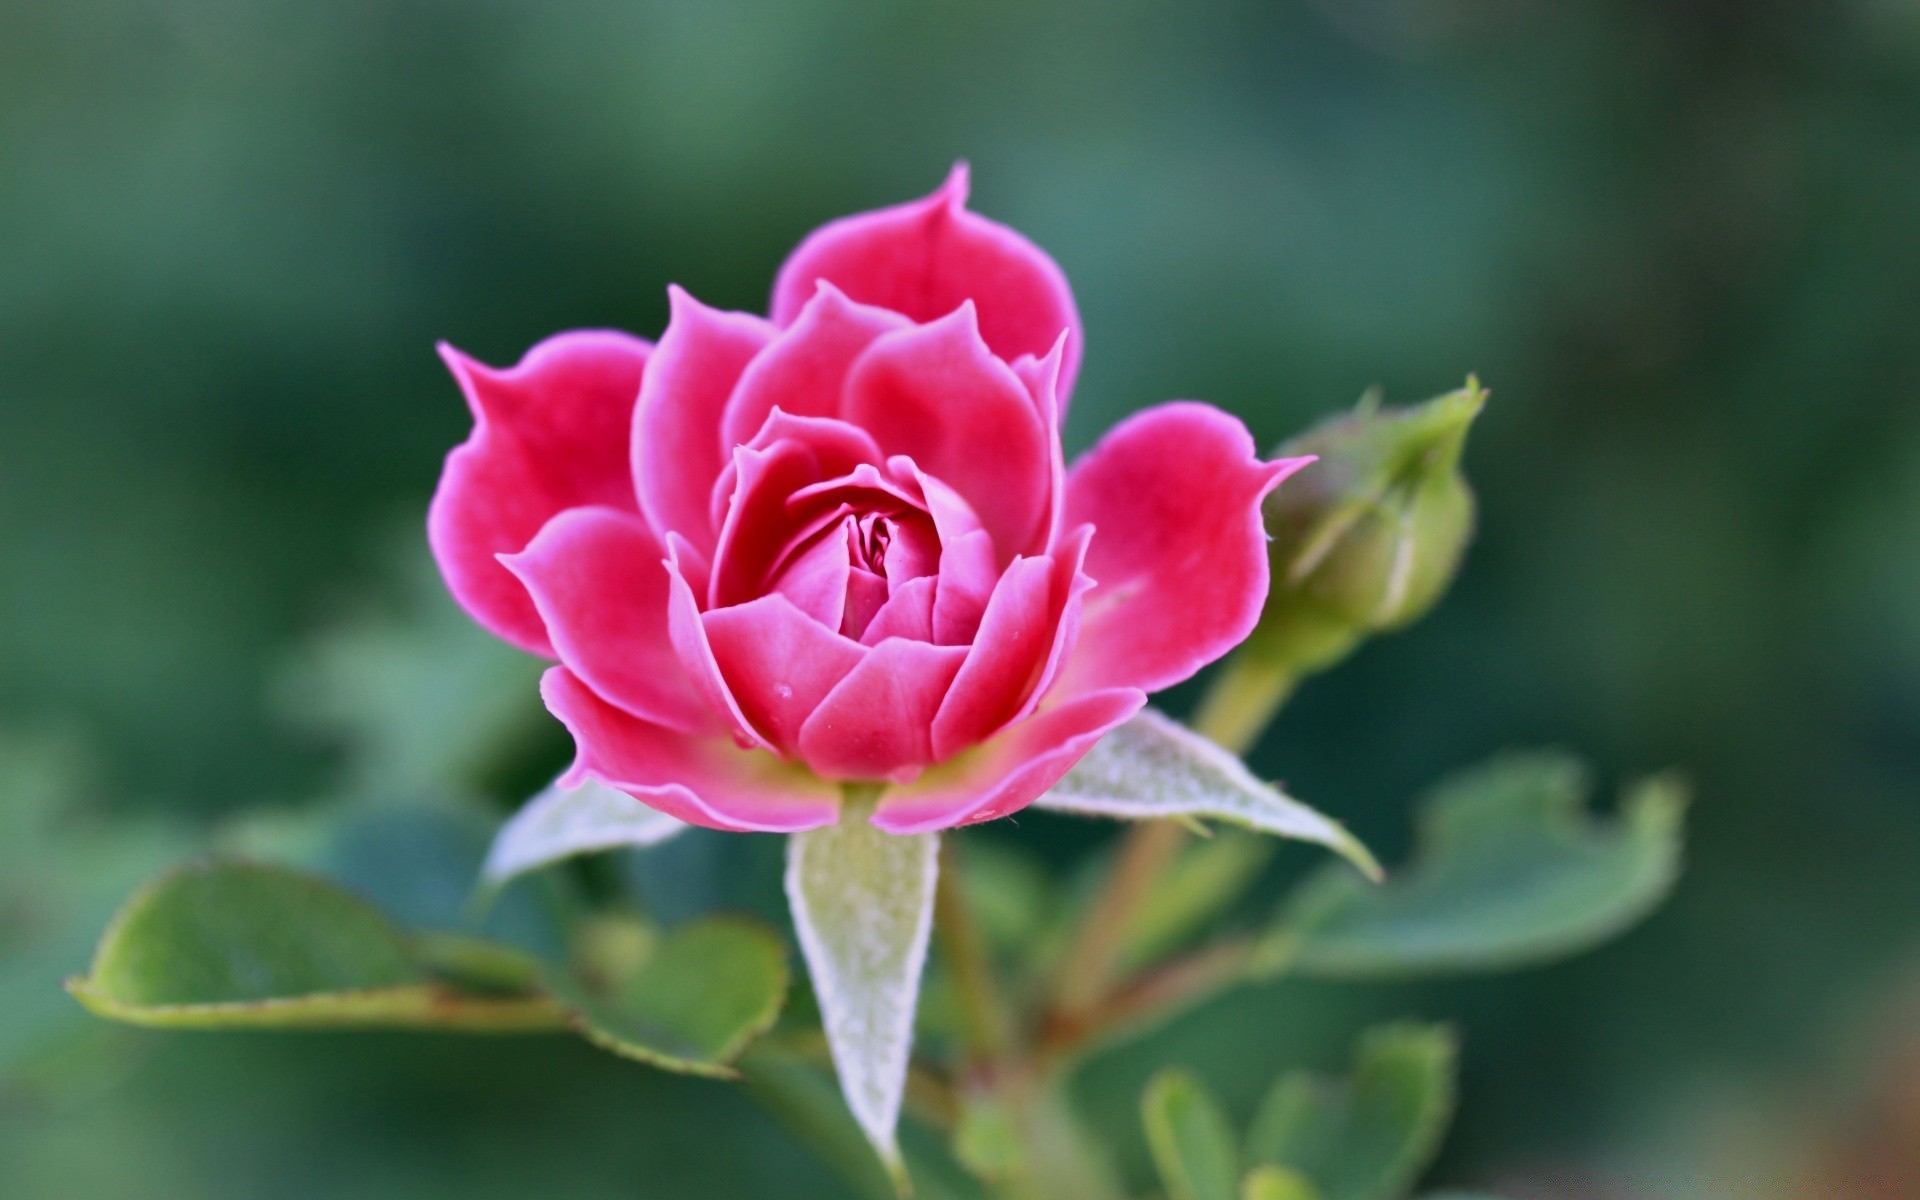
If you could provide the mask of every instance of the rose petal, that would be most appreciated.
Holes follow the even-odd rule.
[[[997,578],[991,539],[983,530],[975,530],[943,545],[932,618],[935,643],[945,645],[967,645],[973,641]]]
[[[495,557],[520,552],[555,513],[581,505],[603,505],[632,512],[638,506],[624,452],[650,344],[614,330],[563,333],[536,345],[513,367],[503,370],[485,366],[443,343],[439,349],[474,414],[475,426],[467,441],[450,453],[428,513],[428,535],[433,554],[454,597],[483,627],[522,649],[551,657],[555,651],[527,590]]]
[[[797,549],[796,539],[813,535],[801,532],[801,519],[790,512],[789,500],[795,491],[820,479],[821,462],[809,444],[798,439],[784,439],[762,449],[743,447],[732,452],[737,482],[715,549],[707,606],[717,608],[745,602],[756,597],[768,582],[769,574],[783,554]]]
[[[866,655],[862,647],[799,610],[785,595],[771,595],[743,605],[708,612],[701,618],[717,665],[747,719],[785,753],[795,752],[801,725],[827,695]]]
[[[845,517],[798,553],[781,569],[774,584],[775,594],[783,595],[803,613],[827,629],[840,630],[846,621],[851,577],[856,573],[849,546],[849,531],[853,518]]]
[[[911,834],[1004,817],[1025,807],[1051,788],[1106,732],[1133,716],[1145,703],[1145,695],[1136,689],[1118,688],[1086,694],[1060,706],[1042,710],[956,758],[930,770],[908,785],[887,791],[871,822],[889,833]]]
[[[731,726],[735,740],[744,745],[772,746],[772,742],[749,721],[726,681],[708,639],[692,584],[687,577],[687,562],[695,554],[678,533],[667,536],[667,570],[669,578],[668,633],[681,666],[710,708]]]
[[[944,316],[969,299],[979,306],[981,332],[996,355],[1009,361],[1023,354],[1044,355],[1064,330],[1069,335],[1059,394],[1069,396],[1081,355],[1081,326],[1070,288],[1061,270],[1043,251],[1014,230],[965,210],[969,176],[964,163],[956,165],[945,184],[932,195],[914,202],[835,220],[810,234],[784,263],[775,285],[771,312],[777,325],[792,324],[814,294],[817,281],[826,279],[856,301],[892,310],[922,323]]]
[[[643,512],[663,541],[668,533],[679,533],[704,554],[713,551],[717,530],[710,517],[710,493],[728,458],[719,432],[726,403],[746,364],[775,337],[776,329],[758,316],[710,309],[677,287],[669,288],[671,317],[642,382],[631,431],[632,470]]]
[[[600,507],[570,509],[553,518],[520,554],[502,557],[502,562],[524,584],[545,623],[560,660],[602,698],[636,716],[683,731],[712,733],[719,727],[716,717],[680,664],[668,633],[669,577],[661,562],[665,553],[647,523],[635,513]]]
[[[790,325],[744,370],[729,400],[721,427],[725,446],[748,442],[776,408],[807,417],[839,417],[846,375],[853,362],[882,334],[907,327],[911,322],[896,313],[854,302],[824,280]]]
[[[629,794],[652,807],[685,822],[728,831],[794,832],[835,823],[838,815],[839,789],[765,751],[739,748],[723,737],[694,737],[644,721],[606,703],[564,667],[554,667],[542,678],[541,692],[548,708],[568,729],[576,741],[577,760],[566,778],[570,784],[589,777]]]
[[[1051,431],[1045,428],[1023,383],[980,341],[971,304],[940,321],[882,336],[857,361],[848,377],[845,410],[847,419],[867,430],[886,453],[910,457],[921,470],[948,485],[966,501],[993,539],[1000,563],[1041,548],[1049,519],[1047,473]]]
[[[1081,631],[1061,686],[1076,692],[1122,685],[1152,692],[1184,680],[1243,640],[1255,626],[1267,593],[1269,572],[1260,502],[1267,492],[1310,459],[1259,461],[1250,435],[1238,419],[1205,404],[1176,402],[1149,409],[1119,424],[1073,466],[1066,484],[1066,518],[1070,525],[1086,522],[1096,526],[1085,568],[1097,583],[1085,602]]]
[[[860,639],[863,644],[875,645],[890,636],[925,642],[933,642],[933,611],[937,580],[931,576],[921,576],[897,587],[866,628]]]
[[[1061,437],[1062,403],[1060,399],[1061,372],[1066,342],[1064,333],[1044,358],[1023,356],[1012,364],[1012,368],[1032,397],[1045,429],[1049,431],[1048,482],[1048,505],[1049,518],[1044,544],[1050,548],[1056,544],[1063,524],[1065,465]]]
[[[930,729],[935,759],[942,761],[981,741],[1033,710],[1049,667],[1061,655],[1060,636],[1068,609],[1093,582],[1078,571],[1088,546],[1084,530],[1064,545],[1060,555],[1017,559],[996,585],[967,656]]]
[[[931,761],[930,724],[967,651],[962,647],[933,645],[902,639],[887,639],[871,648],[864,659],[830,692],[801,727],[799,742],[802,759],[816,772],[829,778],[871,780],[899,777]]]
[[[744,447],[750,450],[763,451],[783,442],[798,442],[810,448],[821,465],[822,477],[840,477],[849,473],[860,463],[880,463],[884,457],[869,435],[855,426],[834,418],[802,417],[775,408]],[[737,487],[737,451],[736,447],[729,451],[729,462],[715,483],[709,502],[710,517],[714,528],[721,528]]]

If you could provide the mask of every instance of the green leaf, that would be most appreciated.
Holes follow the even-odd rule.
[[[1337,823],[1252,776],[1241,760],[1216,744],[1153,710],[1145,710],[1107,735],[1053,788],[1035,803],[1041,808],[1080,815],[1136,820],[1160,818],[1227,821],[1273,835],[1318,843],[1337,851],[1370,877],[1378,877],[1380,868],[1366,849]]]
[[[637,948],[636,961],[618,979],[602,981],[598,990],[560,981],[552,986],[574,1011],[578,1030],[592,1042],[612,1052],[669,1070],[722,1077],[734,1075],[728,1067],[752,1039],[770,1028],[784,1002],[790,980],[784,948],[776,933],[750,918],[714,917],[684,926]]]
[[[1322,1200],[1319,1192],[1306,1177],[1291,1169],[1269,1165],[1255,1167],[1243,1180],[1240,1200]]]
[[[103,935],[88,976],[68,982],[69,990],[95,1014],[131,1023],[178,1028],[296,1027],[315,1028],[398,1026],[505,1032],[564,1028],[563,1014],[545,997],[511,994],[468,995],[447,986],[430,974],[403,933],[380,912],[356,897],[319,880],[280,868],[217,862],[172,871],[143,888],[128,901]]]
[[[849,801],[838,824],[790,836],[786,888],[795,925],[821,1011],[828,1042],[849,1108],[904,1190],[905,1182],[895,1131],[904,1090],[919,987],[932,920],[938,849],[937,834],[890,835],[867,822],[870,807]]]
[[[1170,1200],[1234,1200],[1239,1193],[1239,1155],[1234,1136],[1215,1098],[1194,1075],[1177,1067],[1159,1072],[1149,1083],[1142,1098],[1142,1115],[1149,1148]]]
[[[1391,1200],[1404,1194],[1437,1149],[1451,1115],[1454,1097],[1455,1038],[1445,1027],[1402,1024],[1371,1031],[1361,1042],[1350,1079],[1330,1080],[1302,1072],[1289,1073],[1276,1084],[1256,1115],[1248,1139],[1248,1156],[1257,1163],[1291,1168],[1306,1176],[1325,1200]]]
[[[1374,977],[1496,969],[1557,958],[1598,944],[1642,918],[1668,894],[1678,874],[1686,789],[1670,775],[1648,779],[1628,790],[1616,819],[1594,819],[1583,810],[1590,784],[1581,764],[1563,754],[1544,752],[1505,756],[1442,785],[1424,807],[1414,862],[1382,888],[1366,888],[1340,873],[1322,871],[1295,894],[1257,956],[1256,975],[1288,968],[1325,977]]]
[[[488,889],[498,889],[515,877],[575,855],[624,847],[652,846],[687,829],[687,825],[611,787],[591,780],[567,789],[556,783],[529,800],[499,831],[488,854],[482,873],[482,882]]]

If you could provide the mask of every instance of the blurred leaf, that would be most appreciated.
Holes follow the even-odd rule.
[[[1225,911],[1249,888],[1272,858],[1277,845],[1272,841],[1238,830],[1230,830],[1186,848],[1170,868],[1158,878],[1128,930],[1122,965],[1133,969],[1178,946],[1202,926]]]
[[[1021,846],[991,838],[975,837],[965,843],[965,870],[962,876],[966,894],[985,937],[997,951],[1007,952],[1030,947],[1037,935],[1059,908],[1058,888],[1040,859]]]
[[[1333,1081],[1304,1072],[1289,1073],[1276,1084],[1255,1116],[1248,1138],[1248,1156],[1257,1163],[1289,1167],[1308,1177],[1324,1200],[1394,1200],[1405,1193],[1437,1149],[1454,1106],[1455,1038],[1445,1027],[1404,1024],[1373,1030],[1362,1039],[1350,1078]]]
[[[838,824],[790,836],[786,884],[791,911],[834,1060],[850,1110],[904,1189],[906,1185],[895,1133],[905,1083],[916,1005],[932,920],[938,849],[937,834],[893,835],[869,825],[865,806],[847,803]]]
[[[1241,1200],[1321,1200],[1320,1194],[1306,1177],[1291,1169],[1269,1165],[1255,1167],[1242,1182]]]
[[[1150,1080],[1142,1097],[1142,1117],[1151,1154],[1170,1200],[1234,1200],[1239,1193],[1239,1154],[1234,1135],[1216,1100],[1199,1079],[1181,1068],[1163,1069]]]
[[[784,1002],[790,981],[785,950],[775,932],[747,918],[714,917],[674,930],[648,946],[640,945],[637,966],[600,990],[558,983],[555,989],[576,1013],[579,1032],[605,1050],[669,1070],[727,1078],[734,1073],[727,1067],[756,1036],[770,1028]]]
[[[348,789],[393,793],[453,786],[468,790],[512,753],[526,748],[539,728],[538,676],[545,665],[485,632],[454,604],[409,530],[399,602],[385,608],[367,607],[320,634],[284,666],[274,685],[279,710],[298,726],[341,741],[350,749]]]
[[[1583,811],[1590,785],[1582,765],[1564,754],[1541,752],[1504,756],[1441,785],[1423,807],[1418,848],[1412,865],[1380,889],[1363,886],[1343,872],[1323,871],[1303,885],[1284,908],[1278,924],[1262,946],[1256,973],[1287,968],[1318,976],[1386,976],[1493,969],[1552,959],[1598,944],[1640,919],[1666,896],[1677,877],[1686,792],[1673,776],[1658,776],[1630,788],[1615,819],[1597,820]]]
[[[893,1177],[859,1123],[853,1119],[834,1080],[797,1054],[764,1040],[748,1048],[737,1065],[746,1088],[763,1107],[838,1170],[868,1200],[895,1200]]]
[[[536,795],[502,826],[493,843],[482,871],[482,882],[490,889],[499,888],[519,874],[536,870],[574,855],[622,847],[649,847],[686,830],[689,826],[611,787],[591,780],[567,789],[556,783]]]
[[[74,737],[0,732],[0,1014],[0,1080],[43,1060],[77,1061],[72,1040],[90,1040],[98,1027],[61,994],[60,980],[86,959],[101,930],[134,887],[194,848],[187,827],[154,815],[120,815],[109,821],[84,802],[93,789],[87,763],[97,761],[88,743]]]
[[[116,917],[99,944],[89,975],[68,984],[75,997],[98,1015],[138,1024],[185,1028],[410,1026],[485,1031],[551,1030],[564,1027],[560,1010],[545,998],[527,995],[467,995],[433,979],[400,929],[369,904],[322,881],[279,868],[216,862],[172,871],[138,891]]]
[[[1055,787],[1036,802],[1038,807],[1060,812],[1134,820],[1162,818],[1223,820],[1269,834],[1323,844],[1346,857],[1366,875],[1377,877],[1380,870],[1368,851],[1339,824],[1255,778],[1235,755],[1150,708],[1106,735]]]
[[[219,829],[216,844],[222,852],[240,858],[282,863],[326,878],[367,899],[408,929],[481,936],[557,961],[566,949],[562,924],[572,899],[566,880],[552,875],[512,882],[482,905],[475,903],[475,883],[495,831],[495,819],[474,805],[442,797],[396,799],[362,795],[312,804],[296,809],[243,814]]]
[[[992,1183],[1007,1179],[1023,1166],[1024,1154],[1014,1115],[1006,1105],[987,1095],[969,1095],[964,1099],[952,1139],[953,1151],[958,1161],[977,1176]]]

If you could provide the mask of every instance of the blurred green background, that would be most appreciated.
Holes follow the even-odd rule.
[[[1049,248],[1073,280],[1088,332],[1069,450],[1139,405],[1191,395],[1237,411],[1268,444],[1377,385],[1402,402],[1449,389],[1477,370],[1494,394],[1466,457],[1485,517],[1461,583],[1432,618],[1303,689],[1254,761],[1397,856],[1412,795],[1438,775],[1509,744],[1566,744],[1591,756],[1606,782],[1680,763],[1697,783],[1687,876],[1670,907],[1615,946],[1547,972],[1418,988],[1284,985],[1238,993],[1094,1070],[1085,1091],[1113,1130],[1130,1130],[1139,1079],[1167,1060],[1200,1068],[1242,1117],[1282,1065],[1339,1063],[1365,1019],[1405,1011],[1463,1024],[1464,1108],[1437,1177],[1527,1197],[1920,1196],[1920,283],[1920,4],[1910,0],[1315,0],[1311,2],[844,4],[395,0],[0,0],[0,1195],[42,1198],[838,1196],[838,1184],[730,1089],[644,1070],[565,1040],[144,1034],[93,1025],[56,989],[128,886],[240,821],[294,820],[313,797],[431,783],[440,729],[485,737],[493,710],[530,704],[527,669],[454,619],[424,570],[423,505],[468,416],[431,350],[439,337],[499,364],[559,328],[605,324],[657,336],[670,280],[722,306],[760,309],[782,254],[821,220],[930,191],[956,156],[974,163],[974,204]],[[1064,862],[1105,833],[1035,816],[1021,830]],[[561,752],[543,740],[501,802]]]

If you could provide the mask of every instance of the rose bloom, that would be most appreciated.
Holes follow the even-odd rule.
[[[883,785],[870,820],[886,832],[915,833],[1008,816],[1042,795],[1110,728],[1241,641],[1254,626],[1269,587],[1260,499],[1305,459],[1263,462],[1238,419],[1198,402],[1167,403],[1124,420],[1068,470],[1059,432],[1081,356],[1081,325],[1063,272],[1024,236],[966,210],[965,166],[925,200],[834,221],[806,238],[777,275],[769,317],[710,309],[676,287],[658,345],[616,331],[569,331],[538,344],[514,367],[499,370],[441,348],[476,418],[472,436],[450,454],[428,517],[430,544],[453,595],[478,622],[511,644],[555,660],[541,694],[578,746],[567,783],[594,778],[686,822],[727,830],[797,831],[835,823],[850,783]]]

